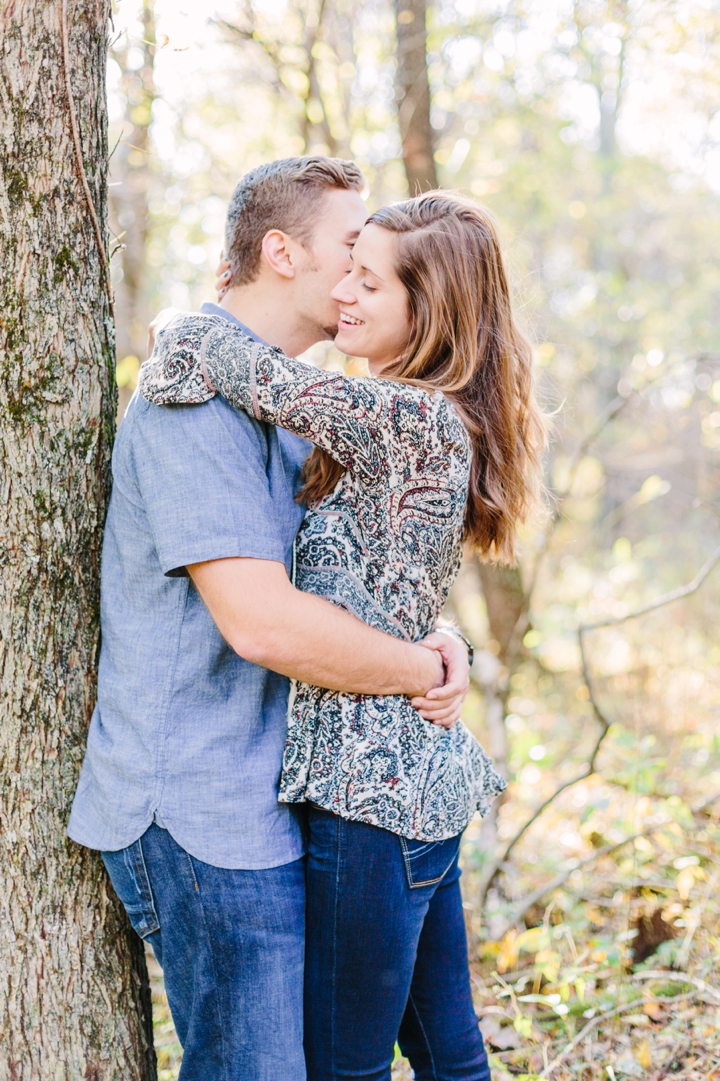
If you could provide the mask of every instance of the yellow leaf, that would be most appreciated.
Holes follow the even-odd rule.
[[[497,966],[498,972],[502,973],[513,967],[517,963],[519,950],[517,944],[517,933],[513,930],[509,930],[501,942],[497,962]]]
[[[649,1069],[652,1065],[652,1056],[649,1041],[645,1038],[635,1050],[635,1057],[643,1069]]]
[[[541,944],[547,939],[547,933],[544,927],[535,927],[522,932],[517,938],[516,942],[518,949],[523,951],[532,952],[540,948]]]
[[[547,981],[553,984],[557,979],[562,958],[560,954],[548,948],[538,952],[535,958],[535,965],[540,970]]]
[[[680,896],[683,900],[687,900],[693,887],[695,878],[693,867],[687,867],[679,872],[676,881],[678,892]]]
[[[482,958],[493,959],[497,958],[501,949],[501,945],[499,941],[490,940],[480,945],[480,955]]]
[[[586,982],[584,978],[578,977],[574,982],[575,989],[579,999],[582,1004],[585,1000],[585,992]]]
[[[607,957],[607,952],[602,949],[597,949],[592,952],[591,957],[592,960],[598,963],[601,963],[605,961]]]
[[[642,1007],[644,1014],[651,1018],[653,1021],[657,1021],[661,1020],[663,1015],[661,1005],[655,1002],[645,1002]]]

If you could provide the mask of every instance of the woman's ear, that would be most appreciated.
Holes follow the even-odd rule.
[[[262,240],[262,253],[265,261],[273,272],[284,278],[289,279],[295,278],[297,259],[298,242],[280,230],[274,229],[267,232]]]

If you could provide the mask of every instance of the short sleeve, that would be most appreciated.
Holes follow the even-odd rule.
[[[217,398],[198,406],[171,405],[154,406],[139,398],[131,418],[126,416],[124,423],[133,423],[130,433],[132,469],[164,575],[183,575],[188,564],[230,557],[247,557],[286,562],[281,532],[273,509],[267,471],[269,451],[265,427]]]

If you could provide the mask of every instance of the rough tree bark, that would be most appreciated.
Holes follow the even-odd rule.
[[[0,675],[1,679],[0,772],[0,1078],[10,1081],[148,1081],[156,1076],[147,975],[141,946],[110,889],[99,857],[67,841],[65,829],[95,694],[100,543],[109,486],[109,462],[115,414],[113,327],[99,240],[104,241],[107,151],[104,91],[108,0],[0,0],[0,563]],[[69,27],[69,72],[86,175],[97,221],[92,220],[76,157],[63,58],[63,26]]]
[[[403,161],[409,190],[412,195],[439,187],[434,158],[434,134],[430,121],[430,93],[427,64],[426,0],[395,0],[397,49],[395,84],[395,95],[402,146]]]

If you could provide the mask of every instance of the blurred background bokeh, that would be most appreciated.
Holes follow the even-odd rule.
[[[464,844],[466,910],[478,1008],[497,1078],[720,1077],[717,992],[706,989],[720,955],[720,642],[718,638],[720,511],[720,6],[716,0],[469,0],[356,3],[352,0],[122,0],[116,3],[108,83],[112,151],[110,193],[121,413],[133,391],[151,314],[168,305],[189,309],[213,297],[227,200],[243,171],[271,158],[317,151],[356,159],[367,177],[369,209],[432,185],[458,189],[486,203],[499,219],[521,318],[534,344],[538,387],[553,430],[546,463],[547,509],[523,531],[521,567],[502,571],[467,560],[448,609],[479,647],[465,717],[511,782],[495,813],[468,829]],[[176,1078],[179,1054],[156,968],[156,1010],[161,1079]],[[358,363],[323,345],[312,352],[315,363],[362,372]]]

